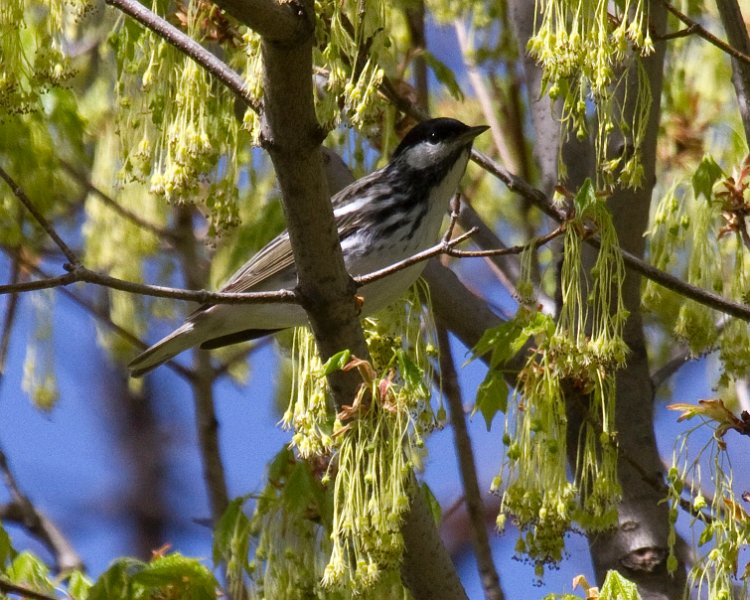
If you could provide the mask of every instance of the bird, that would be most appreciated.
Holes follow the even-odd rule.
[[[364,275],[394,264],[432,246],[438,241],[442,222],[466,168],[474,139],[490,127],[483,125],[469,126],[453,118],[442,117],[427,120],[417,124],[403,137],[386,166],[348,185],[331,199],[345,265],[351,276]],[[255,303],[251,304],[204,304],[190,314],[184,324],[136,357],[128,366],[131,377],[139,377],[191,347],[210,349],[249,340],[308,323],[304,309],[299,305],[287,303]],[[231,276],[220,291],[225,292],[255,292],[294,289],[297,278],[288,232],[284,231],[272,240]],[[370,315],[396,301],[419,277],[424,267],[423,261],[365,285],[357,292],[362,300],[361,316]]]

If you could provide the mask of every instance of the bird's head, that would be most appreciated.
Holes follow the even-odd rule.
[[[475,137],[488,129],[485,125],[471,127],[455,119],[449,118],[436,118],[419,123],[408,132],[395,151],[392,157],[392,161],[397,161],[414,170],[434,169],[439,166],[450,167],[464,152],[469,150]]]

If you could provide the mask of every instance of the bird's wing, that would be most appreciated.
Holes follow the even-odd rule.
[[[285,230],[265,246],[237,271],[233,275],[221,289],[220,292],[247,292],[285,270],[294,265],[294,260],[288,234]],[[335,195],[331,200],[334,210],[340,238],[344,238],[357,228],[358,214],[361,207],[357,205],[357,198],[367,196],[362,192],[378,181],[379,172],[374,172],[354,182]]]
[[[287,232],[283,232],[265,246],[237,271],[233,275],[221,289],[220,292],[245,292],[260,284],[294,265],[292,250]]]

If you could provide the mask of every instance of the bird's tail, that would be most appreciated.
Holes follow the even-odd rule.
[[[172,358],[181,352],[203,341],[203,335],[197,331],[193,322],[189,321],[136,357],[128,366],[131,377],[141,377],[146,373]]]

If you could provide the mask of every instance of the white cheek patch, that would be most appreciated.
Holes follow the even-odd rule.
[[[452,149],[448,144],[441,142],[435,144],[431,144],[427,142],[422,142],[416,146],[407,150],[405,154],[405,159],[408,166],[414,169],[423,169],[440,162],[449,155]]]

